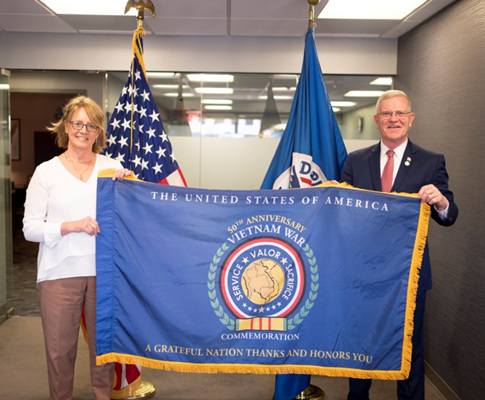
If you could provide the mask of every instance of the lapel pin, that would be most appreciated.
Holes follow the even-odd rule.
[[[404,164],[406,165],[404,166],[410,166],[411,160],[410,156],[409,158],[408,156],[407,158]]]

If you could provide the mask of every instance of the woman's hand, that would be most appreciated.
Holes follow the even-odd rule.
[[[96,236],[100,231],[98,222],[89,216],[80,220],[67,222],[62,223],[61,228],[61,235],[64,236],[70,233],[77,233],[84,232],[91,236]]]
[[[125,177],[134,175],[133,174],[132,171],[129,170],[125,168],[124,169],[120,169],[116,170],[114,174],[112,179],[113,181],[116,180],[122,181]]]

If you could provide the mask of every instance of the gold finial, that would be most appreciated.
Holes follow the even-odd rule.
[[[149,10],[152,14],[154,19],[155,17],[155,7],[151,0],[129,0],[126,5],[125,10],[125,15],[130,9],[134,8],[138,10],[137,20],[138,22],[138,28],[142,28],[143,24],[144,16],[145,18],[144,12],[145,10]]]
[[[314,6],[318,5],[320,2],[320,0],[307,0],[310,6],[309,15],[309,28],[313,27],[315,17],[314,12]]]

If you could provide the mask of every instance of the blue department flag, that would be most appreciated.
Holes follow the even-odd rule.
[[[341,170],[347,157],[347,153],[340,132],[324,83],[314,39],[314,28],[310,28],[306,34],[304,57],[301,74],[295,94],[287,126],[266,175],[261,188],[266,189],[297,188],[314,186],[328,180],[339,180]]]
[[[261,187],[263,189],[279,189],[308,187],[317,185],[328,180],[339,180],[342,168],[347,157],[347,152],[326,90],[316,49],[314,38],[314,27],[308,30],[305,41],[304,57],[301,74],[295,94],[287,126],[278,147]],[[288,400],[293,398],[304,390],[310,384],[310,375],[277,375],[273,400]]]
[[[108,146],[104,154],[119,161],[126,168],[132,170],[137,178],[143,180],[151,182],[181,186],[186,186],[185,180],[177,162],[170,142],[166,133],[155,101],[148,84],[143,57],[143,46],[142,37],[145,33],[145,29],[141,28],[135,31],[133,42],[133,59],[128,78],[113,112],[107,131]]]

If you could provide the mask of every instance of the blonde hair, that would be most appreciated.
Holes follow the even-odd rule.
[[[92,123],[97,126],[99,130],[99,134],[96,141],[93,145],[92,149],[94,153],[100,153],[106,145],[106,137],[104,123],[104,114],[99,105],[93,100],[84,96],[78,96],[71,99],[63,108],[63,114],[61,118],[58,122],[52,124],[52,126],[46,128],[56,135],[56,144],[61,148],[66,149],[68,146],[68,137],[66,131],[66,125],[80,108],[84,108],[85,111]]]
[[[396,97],[403,97],[408,101],[409,107],[409,111],[411,111],[411,101],[407,94],[405,92],[398,90],[390,90],[385,92],[381,95],[377,101],[376,108],[376,113],[377,115],[380,111],[380,106],[381,102],[387,99],[393,98]]]

